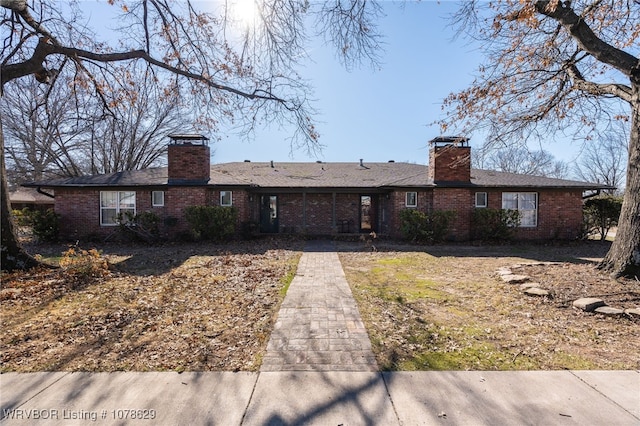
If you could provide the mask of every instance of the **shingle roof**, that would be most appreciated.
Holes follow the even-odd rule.
[[[428,179],[428,166],[417,164],[396,162],[374,163],[334,163],[316,162],[312,163],[290,162],[274,162],[272,167],[271,163],[259,162],[231,162],[211,165],[211,169],[209,185],[220,186],[238,186],[272,188],[374,188],[452,186],[493,187],[605,189],[605,185],[568,180],[500,172],[471,169],[471,183],[451,182],[433,182]],[[107,187],[166,186],[168,182],[167,167],[99,175],[57,179],[43,182],[35,182],[24,186],[37,187]]]

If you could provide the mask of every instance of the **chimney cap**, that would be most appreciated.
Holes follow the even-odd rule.
[[[169,134],[168,136],[171,140],[171,144],[177,144],[175,145],[186,144],[193,144],[208,145],[209,138],[203,135],[199,134]]]
[[[437,145],[441,146],[446,145],[453,144],[461,146],[468,146],[469,138],[461,136],[439,136],[429,141],[429,145]]]

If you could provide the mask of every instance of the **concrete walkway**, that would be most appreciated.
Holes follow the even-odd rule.
[[[328,242],[309,242],[306,247],[298,266],[297,272],[288,290],[280,309],[276,323],[268,344],[261,371],[378,371],[377,366],[368,335],[347,281],[337,254],[332,244]]]
[[[177,425],[428,425],[640,425],[640,371],[624,371],[412,372],[377,372],[369,341],[336,254],[330,245],[314,243],[307,247],[281,309],[261,371],[256,373],[238,372],[70,373],[66,372],[10,373],[0,375],[0,423],[11,425]]]

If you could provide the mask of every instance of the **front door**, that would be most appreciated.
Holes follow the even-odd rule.
[[[260,231],[263,233],[277,233],[279,228],[278,219],[278,208],[277,195],[261,195],[260,212]]]
[[[362,195],[360,198],[360,232],[369,232],[373,230],[372,213],[373,213],[372,206],[372,197],[369,195]]]

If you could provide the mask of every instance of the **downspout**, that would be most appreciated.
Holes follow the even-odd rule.
[[[37,193],[44,195],[53,199],[55,198],[55,195],[48,193],[42,190],[40,186],[39,185],[36,189]]]

